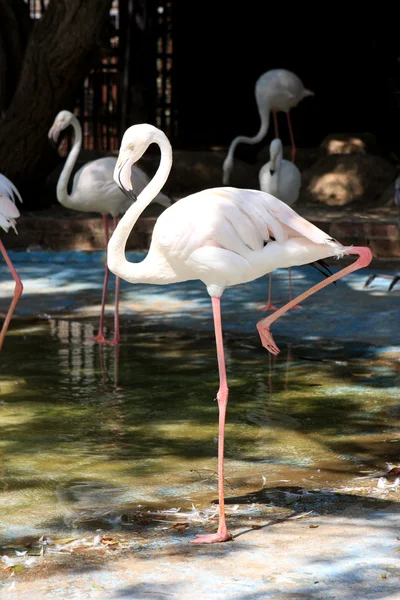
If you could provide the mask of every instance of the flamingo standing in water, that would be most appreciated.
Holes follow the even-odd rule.
[[[17,197],[22,203],[22,199],[15,185],[4,175],[0,174],[0,227],[7,232],[12,227],[16,233],[16,220],[20,215],[19,211],[15,204]],[[23,286],[21,281],[4,246],[0,238],[0,250],[10,270],[15,282],[14,296],[3,324],[0,334],[0,351],[1,351],[11,318],[23,290]]]
[[[269,117],[271,112],[273,113],[275,129],[275,138],[279,137],[277,114],[278,110],[286,113],[292,148],[292,160],[294,163],[296,152],[296,148],[293,135],[290,114],[290,109],[296,106],[305,97],[314,95],[315,93],[305,88],[302,82],[297,75],[285,69],[274,69],[268,71],[260,76],[255,85],[255,97],[260,117],[260,128],[258,132],[254,137],[238,136],[232,141],[223,165],[223,184],[227,186],[233,166],[233,161],[235,149],[239,143],[256,144],[262,141],[267,134],[269,127]]]
[[[270,144],[270,160],[261,167],[259,174],[259,185],[261,190],[276,197],[290,206],[294,204],[298,198],[300,192],[301,182],[301,174],[299,170],[293,162],[283,159],[283,149],[281,140],[275,137]],[[259,309],[272,312],[278,309],[272,304],[272,272],[269,275],[269,288],[267,304]],[[290,301],[292,299],[291,271],[289,267],[289,277]]]
[[[148,254],[141,263],[132,263],[126,259],[125,248],[128,237],[139,217],[166,182],[172,165],[172,149],[168,139],[162,131],[149,124],[131,126],[124,134],[113,178],[132,200],[136,200],[121,219],[113,233],[108,245],[108,266],[115,275],[133,283],[166,284],[200,279],[206,286],[212,302],[219,375],[219,388],[217,396],[219,410],[218,463],[219,528],[216,533],[197,536],[193,543],[225,542],[232,537],[227,528],[224,507],[224,434],[228,392],[221,319],[220,299],[226,287],[254,280],[278,268],[304,264],[331,256],[341,257],[350,254],[359,255],[357,261],[309,289],[258,323],[257,327],[263,346],[275,356],[279,351],[270,331],[271,324],[300,301],[332,282],[368,264],[372,257],[370,248],[360,247],[347,248],[293,211],[287,204],[262,191],[224,187],[205,190],[188,196],[164,211],[156,221]],[[151,143],[157,143],[161,152],[161,159],[156,175],[137,198],[131,182],[131,165],[139,160]]]
[[[132,203],[113,181],[113,173],[116,163],[116,157],[105,157],[86,163],[74,176],[71,195],[68,191],[67,186],[80,151],[82,142],[82,129],[77,117],[67,110],[63,110],[57,115],[48,135],[52,143],[57,143],[61,131],[72,125],[74,132],[74,143],[58,180],[56,193],[58,201],[67,208],[85,212],[98,212],[102,214],[106,247],[109,239],[108,213],[112,215],[115,227],[119,217]],[[101,312],[98,335],[93,340],[102,343],[110,343],[114,345],[119,343],[119,295],[120,281],[116,277],[115,290],[114,339],[110,342],[106,341],[104,335],[104,319],[105,305],[109,275],[106,263],[103,287]],[[132,170],[132,176],[137,194],[150,182],[149,177],[136,166]],[[172,204],[171,199],[160,191],[153,200],[166,208]]]

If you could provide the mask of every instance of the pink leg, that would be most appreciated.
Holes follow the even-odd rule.
[[[289,290],[290,300],[291,302],[293,298],[292,287],[292,280],[291,269],[289,266],[288,270],[289,276]],[[300,305],[294,305],[291,310],[296,309],[300,309],[304,308]]]
[[[4,246],[0,239],[0,250],[8,266],[15,281],[14,296],[8,311],[0,333],[0,352],[11,320],[11,318],[23,290],[23,286],[21,281]]]
[[[115,285],[115,301],[114,324],[114,337],[112,341],[108,342],[111,345],[115,345],[119,344],[120,340],[119,319],[119,306],[120,284],[120,278],[116,276]],[[118,218],[113,216],[114,230],[118,223]]]
[[[271,301],[272,291],[272,273],[270,273],[269,276],[269,287],[267,304],[259,308],[260,311],[274,311],[279,310],[274,306]]]
[[[276,111],[273,112],[274,126],[275,134],[275,138],[279,138],[278,118]]]
[[[198,535],[190,542],[199,544],[206,543],[224,542],[232,539],[231,535],[227,530],[224,505],[224,435],[226,411],[229,390],[227,384],[221,320],[220,299],[212,297],[212,302],[214,321],[220,384],[217,396],[219,411],[218,450],[218,485],[219,507],[219,524],[218,531],[213,534]]]
[[[102,300],[100,320],[98,334],[91,340],[101,343],[107,343],[104,336],[104,319],[105,305],[107,290],[109,276],[109,272],[106,260],[105,267],[105,272],[103,285]],[[109,234],[108,215],[104,213],[102,216],[104,228],[106,248],[107,248],[109,239]]]
[[[295,305],[324,287],[333,282],[354,271],[367,266],[371,262],[372,258],[371,250],[367,247],[352,247],[346,254],[354,254],[359,256],[356,262],[350,265],[307,290],[266,318],[257,323],[257,327],[261,340],[263,346],[270,352],[275,355],[279,354],[279,350],[273,339],[270,329],[271,324]]]
[[[291,121],[290,112],[287,112],[287,120],[288,124],[289,132],[292,148],[292,152],[291,154],[293,164],[295,162],[296,150],[292,128]]]

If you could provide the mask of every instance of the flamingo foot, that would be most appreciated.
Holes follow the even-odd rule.
[[[289,310],[298,309],[303,309],[304,307],[302,305],[298,304],[296,305],[295,305]]]
[[[92,341],[96,342],[100,344],[107,344],[109,343],[105,338],[103,333],[99,333],[98,335],[93,337],[89,338],[90,341]]]
[[[234,540],[233,539],[233,536],[226,530],[212,534],[206,534],[196,535],[195,539],[190,540],[190,543],[195,544],[201,544],[220,543]]]
[[[263,311],[270,311],[274,312],[274,311],[278,310],[278,308],[270,302],[267,302],[267,304],[258,308],[258,310]]]
[[[111,346],[117,346],[120,342],[120,338],[118,337],[114,337],[114,339],[109,341],[106,341],[105,339],[104,343]]]
[[[275,343],[272,335],[270,331],[269,326],[263,325],[263,321],[256,324],[257,329],[260,336],[261,342],[263,347],[267,349],[270,353],[274,355],[278,355],[280,351],[278,347]]]

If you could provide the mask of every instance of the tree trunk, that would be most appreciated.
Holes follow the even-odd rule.
[[[93,62],[95,51],[100,49],[101,35],[104,29],[112,0],[51,0],[47,9],[39,22],[35,25],[29,38],[17,87],[11,102],[0,120],[0,170],[15,183],[23,195],[25,208],[40,207],[40,192],[46,178],[56,164],[56,154],[49,148],[47,133],[58,111],[68,107],[78,84],[88,72]]]

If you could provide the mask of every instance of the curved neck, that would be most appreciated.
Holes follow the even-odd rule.
[[[160,191],[164,185],[170,172],[172,164],[172,148],[165,134],[159,131],[157,136],[153,141],[159,146],[161,153],[161,158],[159,166],[154,177],[138,196],[137,201],[131,205],[119,222],[108,244],[107,259],[109,269],[117,276],[131,282],[139,281],[144,283],[147,281],[151,282],[157,277],[162,279],[166,272],[161,269],[159,274],[155,264],[153,270],[149,268],[147,258],[140,263],[132,263],[127,260],[125,254],[126,243],[129,236],[140,215]]]
[[[58,201],[67,208],[73,208],[73,192],[70,196],[68,193],[68,183],[80,151],[82,142],[82,128],[77,118],[73,117],[71,124],[74,130],[74,144],[68,156],[58,180],[56,191]]]
[[[227,174],[224,179],[226,180],[233,166],[233,162],[234,154],[236,147],[241,143],[246,143],[252,145],[254,145],[262,141],[268,132],[269,127],[270,107],[265,105],[264,110],[259,110],[260,118],[260,128],[258,132],[254,137],[238,136],[232,141],[225,159],[223,167],[224,174]]]

